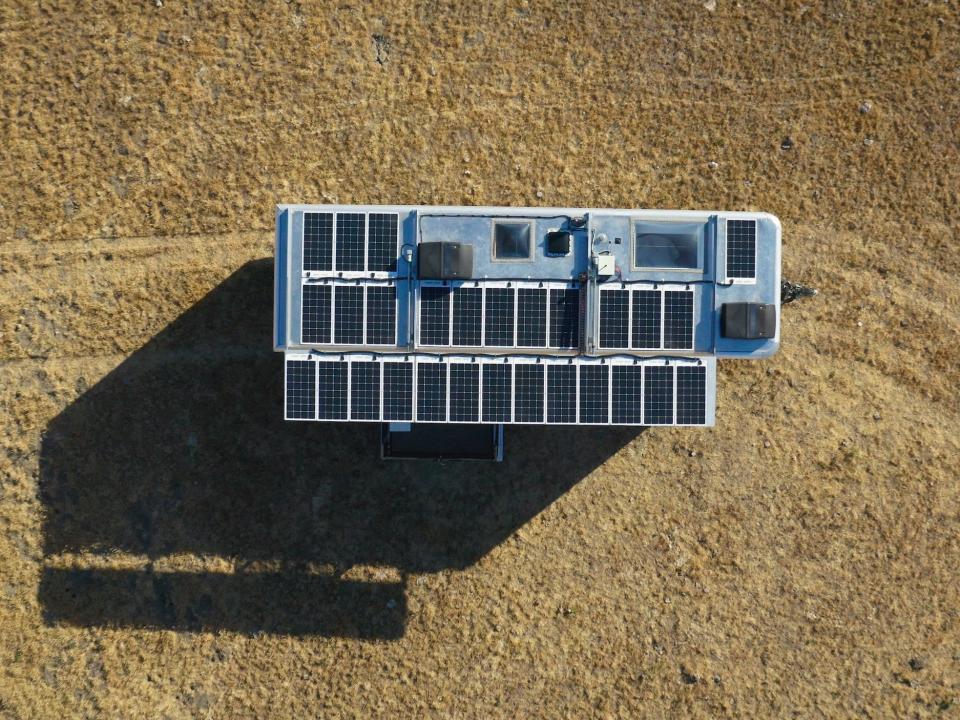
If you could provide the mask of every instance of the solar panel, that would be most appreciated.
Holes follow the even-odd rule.
[[[421,362],[417,364],[417,420],[421,422],[441,422],[446,420],[447,366],[443,363]]]
[[[547,366],[547,423],[577,423],[577,381],[575,365],[552,365]]]
[[[394,213],[370,213],[368,217],[367,264],[367,271],[396,271],[398,251],[398,216]]]
[[[364,326],[363,318],[364,288],[360,286],[339,285],[334,288],[334,343],[342,345],[363,345]]]
[[[302,287],[301,341],[306,344],[327,344],[331,342],[331,331],[332,289],[330,285],[307,284]]]
[[[664,294],[664,339],[663,347],[669,349],[693,349],[693,291],[676,291],[666,290]]]
[[[364,271],[364,251],[366,228],[366,215],[362,213],[336,213],[336,266],[338,271]]]
[[[517,303],[517,345],[521,347],[544,347],[546,343],[546,316],[547,290],[540,288],[519,288]]]
[[[331,271],[333,255],[333,213],[303,213],[303,270],[308,271]]]
[[[601,348],[627,348],[629,344],[629,290],[604,290],[599,293],[600,301],[599,342]]]
[[[616,424],[640,424],[642,420],[642,381],[643,367],[638,365],[614,365],[611,369],[612,396],[611,400],[612,410],[612,422]]]
[[[644,424],[648,425],[667,424],[673,424],[673,366],[647,366],[644,370]]]
[[[754,279],[756,275],[756,220],[727,220],[726,227],[726,277],[732,279]]]
[[[451,289],[446,287],[425,286],[420,289],[420,343],[424,345],[450,345],[450,301]]]
[[[286,365],[285,392],[286,404],[286,419],[314,419],[316,415],[316,364],[309,360],[287,360]]]
[[[565,348],[578,347],[579,341],[580,291],[576,289],[550,289],[550,339],[549,343],[551,347]]]
[[[632,294],[632,339],[631,346],[636,349],[657,349],[661,347],[661,304],[662,294],[660,290],[633,290]]]
[[[388,421],[412,421],[413,375],[413,362],[384,362],[383,367],[383,420]]]
[[[479,422],[480,392],[480,365],[476,363],[450,363],[449,368],[450,422]]]
[[[542,423],[544,419],[544,364],[517,364],[514,368],[515,378],[514,401],[514,421],[518,423]]]
[[[350,368],[350,416],[352,420],[380,420],[380,382],[381,364],[375,361],[353,361]]]
[[[459,287],[453,293],[453,311],[452,344],[456,346],[480,346],[482,342],[482,311],[483,289],[479,287]]]
[[[483,422],[494,422],[498,423],[511,421],[512,387],[512,366],[508,364],[495,364],[489,363],[482,365],[482,395],[481,402]]]
[[[502,362],[481,363],[464,357],[421,357],[414,362],[394,360],[398,356],[382,356],[360,353],[319,356],[315,359],[290,359],[287,363],[285,412],[289,419],[416,422],[621,424],[636,425],[703,425],[712,420],[712,396],[708,395],[711,377],[715,377],[715,363],[705,358],[700,366],[683,362],[663,366],[661,359],[639,363],[614,358],[603,363],[591,359],[568,362],[525,356],[505,357]]]
[[[578,368],[580,373],[579,396],[579,422],[585,424],[604,424],[608,423],[609,395],[609,369],[607,365],[582,365]]]
[[[318,418],[329,420],[347,420],[347,362],[343,361],[318,362]]]
[[[515,294],[513,288],[485,288],[485,315],[484,322],[485,346],[514,346],[514,310]]]
[[[392,285],[369,285],[366,289],[366,299],[367,303],[365,316],[366,330],[366,345],[396,345],[396,288]]]
[[[706,368],[702,366],[677,366],[676,371],[676,423],[684,425],[701,425],[705,423],[706,387]]]

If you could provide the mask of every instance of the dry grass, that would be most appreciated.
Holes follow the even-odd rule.
[[[481,3],[147,2],[7,2],[0,14],[0,718],[137,717],[957,717],[960,700],[960,351],[960,120],[960,35],[956,2],[701,3]],[[324,201],[722,208],[771,210],[783,219],[785,276],[819,286],[822,295],[785,309],[782,352],[770,362],[722,364],[717,429],[606,433],[512,431],[502,468],[378,463],[370,434],[281,423],[278,360],[268,352],[273,204]]]

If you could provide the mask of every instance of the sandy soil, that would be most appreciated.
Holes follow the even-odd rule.
[[[0,16],[0,718],[477,717],[957,717],[960,712],[960,261],[960,34],[957,2],[813,2],[371,3],[4,0]],[[380,464],[370,432],[282,423],[279,359],[269,352],[272,219],[275,203],[339,201],[757,209],[778,213],[784,224],[784,276],[817,286],[822,295],[785,308],[782,352],[768,363],[722,363],[717,428],[624,432],[510,431],[505,466]]]

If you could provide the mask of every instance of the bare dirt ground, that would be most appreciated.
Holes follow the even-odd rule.
[[[957,2],[802,2],[371,3],[4,0],[0,16],[0,718],[363,717],[957,717],[960,712],[960,234],[960,34]],[[820,287],[821,296],[785,307],[782,352],[770,362],[723,362],[715,430],[655,429],[641,433],[511,430],[503,467],[379,463],[371,432],[281,422],[281,361],[269,351],[273,206],[278,202],[369,202],[752,209],[776,212],[784,223],[784,276]]]

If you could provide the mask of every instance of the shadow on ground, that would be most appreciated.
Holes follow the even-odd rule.
[[[379,460],[378,426],[284,422],[282,418],[282,357],[270,351],[273,261],[261,260],[245,265],[51,421],[42,444],[40,490],[46,513],[44,547],[47,563],[38,591],[48,624],[311,634],[368,638],[394,638],[402,636],[406,620],[405,575],[468,567],[639,434],[637,429],[507,427],[504,464]],[[62,553],[111,553],[119,550],[150,559],[144,570],[63,569]],[[231,559],[235,572],[169,572],[154,567],[154,562],[180,553]],[[390,567],[397,582],[365,582],[341,577],[354,565]]]

